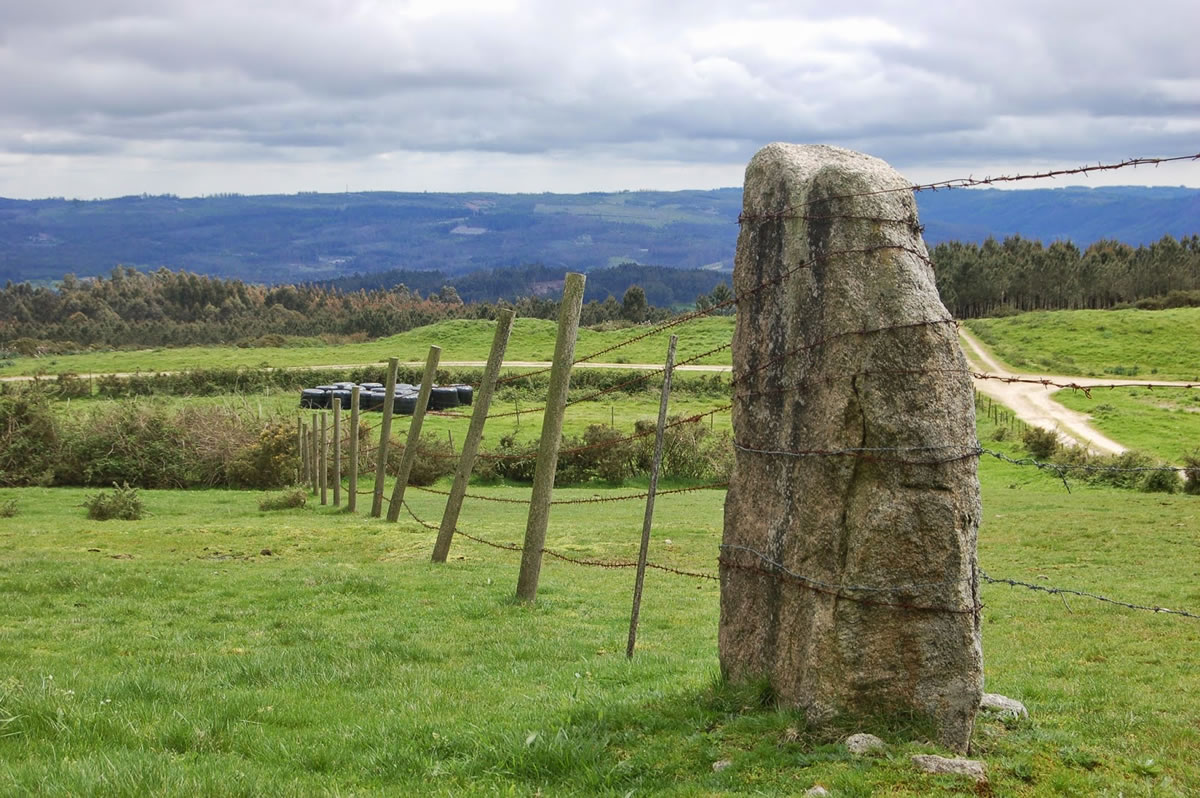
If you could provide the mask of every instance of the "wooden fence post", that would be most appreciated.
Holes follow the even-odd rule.
[[[631,658],[634,652],[648,552],[658,478],[662,459],[663,441],[677,340],[677,336],[672,335],[669,342],[664,374],[648,490],[635,582],[629,632],[626,652],[627,658]]]
[[[419,450],[421,429],[434,382],[441,351],[439,346],[430,346],[427,356],[422,382],[412,417],[404,451],[402,455],[399,471],[387,512],[387,520],[395,523],[398,519],[411,469]]]
[[[342,413],[341,400],[338,396],[333,401],[333,466],[332,471],[333,493],[333,504],[336,508],[341,505],[341,419]]]
[[[296,484],[304,484],[307,480],[308,471],[307,468],[307,450],[305,434],[305,429],[302,416],[297,417],[299,464],[299,468],[296,480]]]
[[[395,400],[395,389],[397,377],[398,359],[394,357],[389,359],[385,393],[385,401],[382,409],[383,415],[380,428],[380,441],[378,449],[375,481],[372,505],[370,516],[377,518],[381,516],[386,466],[392,418]]]
[[[321,505],[327,505],[328,459],[327,412],[321,410],[320,416],[319,451],[318,459],[319,473],[320,499]]]
[[[497,316],[497,324],[491,349],[479,389],[474,401],[471,421],[463,444],[454,479],[443,515],[432,556],[432,562],[445,562],[449,551],[472,469],[476,459],[491,401],[510,335],[514,316],[512,310],[501,310]]]
[[[318,452],[317,443],[318,421],[317,414],[313,413],[312,420],[309,436],[309,452],[310,474],[312,487],[312,491],[315,497],[319,493],[318,470]]]
[[[356,511],[358,490],[359,454],[359,443],[358,439],[359,431],[360,386],[356,385],[352,388],[349,446],[348,458],[349,470],[349,477],[347,510],[352,513]]]
[[[517,598],[522,601],[531,602],[535,600],[540,572],[561,437],[561,433],[586,278],[581,273],[567,273],[560,308],[556,345],[536,462],[531,501],[517,587]]]

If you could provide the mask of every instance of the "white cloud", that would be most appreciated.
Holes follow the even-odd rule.
[[[43,0],[0,10],[0,196],[109,195],[147,191],[193,192],[334,189],[350,181],[376,188],[514,190],[707,186],[715,178],[736,185],[752,151],[771,140],[818,141],[863,149],[913,173],[996,164],[1059,164],[1196,151],[1200,113],[1191,36],[1200,20],[1200,6],[1157,0],[1140,3],[1134,25],[1126,5],[1107,0],[1046,4],[1029,0],[906,8],[891,2],[754,2],[739,8],[720,2],[613,2],[587,6],[546,0],[392,1],[384,0]],[[1116,178],[1115,182],[1200,183],[1200,167],[1190,165]]]

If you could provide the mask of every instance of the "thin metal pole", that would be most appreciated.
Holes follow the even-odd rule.
[[[471,421],[462,448],[454,480],[444,512],[432,556],[432,562],[445,562],[449,551],[472,469],[476,459],[494,390],[501,367],[511,331],[514,315],[512,310],[501,310],[497,317],[497,324],[489,356],[478,394],[475,398]]]
[[[342,410],[340,397],[335,397],[333,401],[333,467],[332,471],[333,493],[333,506],[338,507],[341,503],[341,422]]]
[[[532,498],[528,517],[517,589],[517,599],[531,603],[536,597],[558,456],[585,282],[584,274],[567,273],[560,308],[556,346],[543,418],[543,422],[532,490]]]
[[[669,343],[665,368],[650,476],[635,583],[629,633],[626,652],[627,658],[631,658],[634,652],[648,552],[658,478],[662,459],[663,441],[676,347],[677,336],[672,335]]]
[[[348,458],[349,476],[347,510],[352,513],[356,511],[358,488],[359,458],[359,434],[360,386],[356,385],[352,388],[349,446]]]
[[[420,446],[420,434],[440,358],[441,348],[437,346],[430,346],[421,385],[401,460],[398,476],[392,494],[387,514],[387,521],[397,522],[401,509],[408,480]]]
[[[378,449],[376,471],[371,516],[376,518],[381,517],[386,465],[395,397],[395,389],[397,377],[398,358],[392,357],[389,361],[386,383],[382,422],[380,428],[380,441]]]

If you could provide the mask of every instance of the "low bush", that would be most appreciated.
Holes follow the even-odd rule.
[[[10,518],[15,517],[18,513],[18,506],[15,498],[10,498],[0,503],[0,518]]]
[[[1139,485],[1139,489],[1144,492],[1174,493],[1181,489],[1181,483],[1178,477],[1178,472],[1173,470],[1146,471]]]
[[[407,484],[424,487],[431,485],[439,479],[453,473],[457,462],[449,442],[434,435],[424,435],[419,441],[417,454],[412,465]],[[398,475],[406,445],[393,437],[389,446],[386,471],[393,476]]]
[[[1191,495],[1200,495],[1200,450],[1197,450],[1192,453],[1187,455],[1183,458],[1185,479],[1183,487],[1184,492]]]
[[[89,519],[100,521],[116,519],[123,520],[138,520],[143,517],[144,509],[141,499],[136,488],[130,487],[127,483],[120,485],[114,484],[114,489],[111,493],[101,492],[87,498],[83,504],[87,509],[87,515]]]
[[[225,471],[225,482],[231,486],[259,489],[280,488],[295,482],[299,471],[299,448],[295,428],[291,425],[280,421],[270,422],[258,432],[257,439],[250,443],[242,443],[227,461],[228,465]]]
[[[299,508],[305,506],[307,501],[307,493],[302,487],[265,495],[259,500],[258,506],[260,511],[270,511]]]
[[[1022,433],[1022,441],[1025,447],[1034,458],[1043,459],[1050,457],[1059,449],[1059,440],[1056,432],[1035,426],[1030,426]]]

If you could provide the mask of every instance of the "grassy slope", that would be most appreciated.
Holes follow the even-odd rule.
[[[441,346],[443,361],[486,361],[494,330],[493,323],[465,320],[450,320],[370,342],[337,346],[280,348],[192,347],[187,348],[102,352],[44,358],[17,358],[11,365],[0,367],[0,376],[39,374],[170,371],[211,367],[261,366],[294,367],[383,362],[393,356],[407,362],[424,362],[430,344]],[[602,362],[659,363],[665,359],[668,338],[673,332],[681,336],[677,360],[683,360],[729,342],[733,334],[733,317],[700,318],[673,329],[659,333],[596,359]],[[505,357],[511,361],[548,361],[553,357],[556,323],[537,319],[517,319]],[[596,352],[646,331],[647,326],[600,332],[588,329],[580,330],[576,347],[577,358]],[[700,362],[729,365],[730,355],[727,349]]]
[[[1132,449],[1153,455],[1167,462],[1180,463],[1183,456],[1200,448],[1200,391],[1183,389],[1127,389],[1093,389],[1091,397],[1065,390],[1057,392],[1054,398],[1067,407],[1090,415],[1094,426],[1102,432]]]
[[[390,793],[713,794],[801,792],[817,782],[844,796],[962,794],[963,782],[915,774],[906,756],[925,747],[904,743],[880,759],[854,760],[829,738],[807,732],[795,713],[753,709],[754,696],[716,684],[717,584],[650,571],[637,657],[624,659],[631,572],[574,566],[547,558],[536,607],[511,604],[518,556],[459,539],[444,568],[427,563],[433,534],[408,521],[395,526],[318,507],[269,515],[254,510],[255,494],[230,492],[146,492],[151,518],[138,522],[88,522],[78,507],[80,490],[0,491],[0,502],[16,496],[21,514],[0,526],[0,792],[57,795]],[[981,719],[974,740],[998,795],[1183,795],[1200,786],[1200,698],[1193,670],[1200,632],[1196,621],[986,585],[984,627],[988,689],[1026,700],[1033,717],[1020,723]],[[1137,602],[1195,609],[1200,603],[1195,568],[1200,505],[1195,498],[1078,488],[1070,495],[1051,479],[988,459],[981,462],[985,513],[980,542],[981,565],[993,575],[1094,590]],[[721,523],[722,491],[660,498],[653,559],[713,573]],[[635,552],[640,502],[555,507],[548,545],[587,556],[625,560]],[[525,507],[474,501],[467,504],[460,527],[498,541],[520,541]],[[436,522],[441,497],[409,491],[418,514]],[[473,487],[471,492],[521,498],[525,490]],[[558,491],[556,498],[593,496],[595,489]],[[733,764],[718,774],[710,765],[722,758]]]
[[[1102,377],[1122,373],[1144,379],[1200,380],[1200,307],[1159,311],[1066,311],[1029,313],[1006,318],[969,320],[966,325],[1003,360],[1019,371]]]

